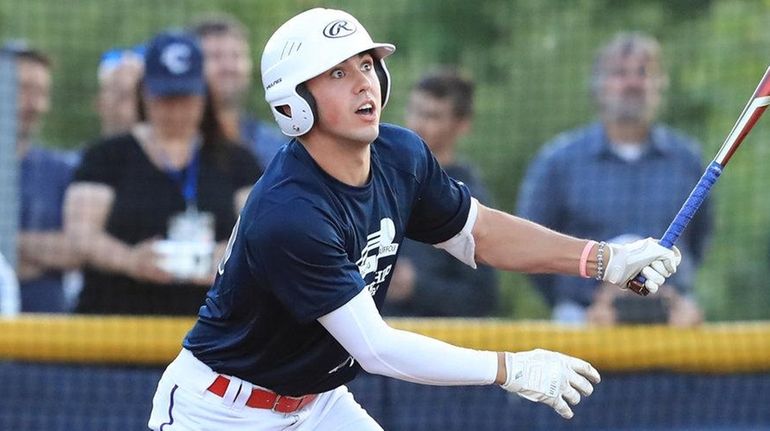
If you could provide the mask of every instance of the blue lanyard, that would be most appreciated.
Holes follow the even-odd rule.
[[[193,156],[188,166],[182,170],[165,169],[166,174],[179,186],[188,209],[192,209],[196,208],[199,165],[200,151],[200,146],[196,144],[194,151]]]

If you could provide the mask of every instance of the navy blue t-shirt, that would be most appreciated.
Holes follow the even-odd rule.
[[[381,125],[379,137],[371,144],[371,172],[369,182],[361,188],[345,185],[324,172],[299,142],[294,140],[281,150],[253,189],[230,238],[224,262],[199,314],[199,319],[184,341],[184,347],[217,372],[233,375],[284,395],[300,395],[327,391],[353,380],[360,367],[317,320],[346,303],[366,287],[373,296],[377,307],[381,308],[403,236],[433,244],[448,240],[462,229],[470,209],[470,194],[467,187],[446,175],[421,139],[409,130],[390,125]]]

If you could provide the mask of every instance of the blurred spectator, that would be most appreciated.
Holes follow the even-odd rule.
[[[480,264],[476,270],[465,265],[459,265],[451,255],[430,245],[404,239],[399,259],[394,271],[384,309],[385,314],[417,316],[488,316],[494,313],[497,305],[498,289],[497,275],[494,269]],[[490,204],[487,191],[474,167],[456,154],[458,140],[470,131],[472,122],[474,83],[451,68],[443,68],[423,76],[412,89],[406,111],[406,126],[419,134],[425,141],[444,170],[452,177],[465,183],[477,199],[484,204]]]
[[[530,167],[521,186],[517,211],[519,215],[564,233],[585,238],[609,238],[628,233],[646,237],[660,237],[702,174],[703,169],[698,142],[655,120],[669,79],[663,69],[659,43],[649,36],[637,33],[620,33],[599,51],[593,66],[590,89],[598,110],[599,121],[559,135],[542,149]],[[593,301],[596,285],[592,280],[561,276],[534,276],[533,281],[552,307],[555,320],[570,322],[584,322],[586,308]],[[707,200],[677,243],[683,255],[682,263],[671,282],[683,297],[690,298],[697,267],[701,262],[712,225],[710,205]]]
[[[184,33],[163,32],[152,39],[147,46],[143,95],[148,122],[135,125],[130,133],[103,138],[87,150],[66,198],[66,227],[72,232],[87,263],[84,273],[84,284],[76,311],[81,313],[194,315],[203,303],[207,287],[213,279],[214,268],[249,190],[262,171],[248,151],[226,140],[214,115],[205,84],[202,53],[195,37]],[[216,253],[211,252],[216,240]]]
[[[145,119],[140,95],[141,89],[141,82],[144,71],[143,47],[139,46],[131,49],[115,49],[105,52],[100,61],[97,74],[99,86],[99,91],[97,101],[97,111],[100,117],[101,129],[101,136],[109,136],[129,132],[133,126]]]
[[[669,288],[663,289],[653,296],[642,297],[628,290],[618,290],[617,286],[603,283],[597,289],[593,303],[587,308],[586,317],[587,323],[602,326],[609,326],[619,324],[666,324],[678,327],[691,327],[703,323],[703,311],[691,296],[680,294],[681,289],[675,285],[670,285]]]
[[[16,41],[5,44],[2,50],[15,58],[18,78],[17,103],[17,133],[16,152],[20,165],[19,180],[21,208],[18,242],[18,259],[17,274],[20,285],[22,312],[65,312],[68,308],[63,287],[64,270],[77,268],[79,261],[72,243],[62,232],[62,208],[65,190],[71,179],[76,160],[74,156],[46,148],[38,140],[43,118],[50,108],[51,101],[52,65],[47,55],[21,41]]]
[[[2,254],[0,254],[0,316],[12,316],[17,314],[20,310],[20,299],[19,286],[15,271]]]
[[[673,285],[661,290],[657,294],[644,297],[638,295],[628,290],[620,290],[615,286],[605,282],[600,284],[595,293],[592,304],[587,308],[587,322],[591,324],[606,326],[618,324],[668,324],[679,327],[689,327],[697,325],[703,322],[703,314],[696,302],[689,296],[679,293],[680,289]],[[609,241],[615,243],[629,243],[642,238],[634,235],[623,235]]]
[[[264,170],[278,150],[289,140],[273,124],[259,120],[247,112],[244,106],[249,94],[253,67],[248,39],[248,31],[242,24],[232,17],[224,15],[204,17],[193,26],[193,31],[199,36],[204,53],[206,77],[210,86],[218,119],[222,125],[226,137],[232,141],[241,143],[250,149]]]

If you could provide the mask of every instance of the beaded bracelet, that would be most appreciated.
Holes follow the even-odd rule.
[[[603,241],[599,243],[597,254],[597,271],[595,279],[600,281],[603,280],[604,274],[604,250],[607,243]]]

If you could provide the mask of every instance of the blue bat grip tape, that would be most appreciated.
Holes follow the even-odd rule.
[[[722,173],[723,167],[715,161],[712,161],[668,228],[659,243],[668,248],[672,248],[675,243],[697,211],[709,193],[712,187]],[[635,280],[643,284],[646,280],[643,276],[639,275]]]

